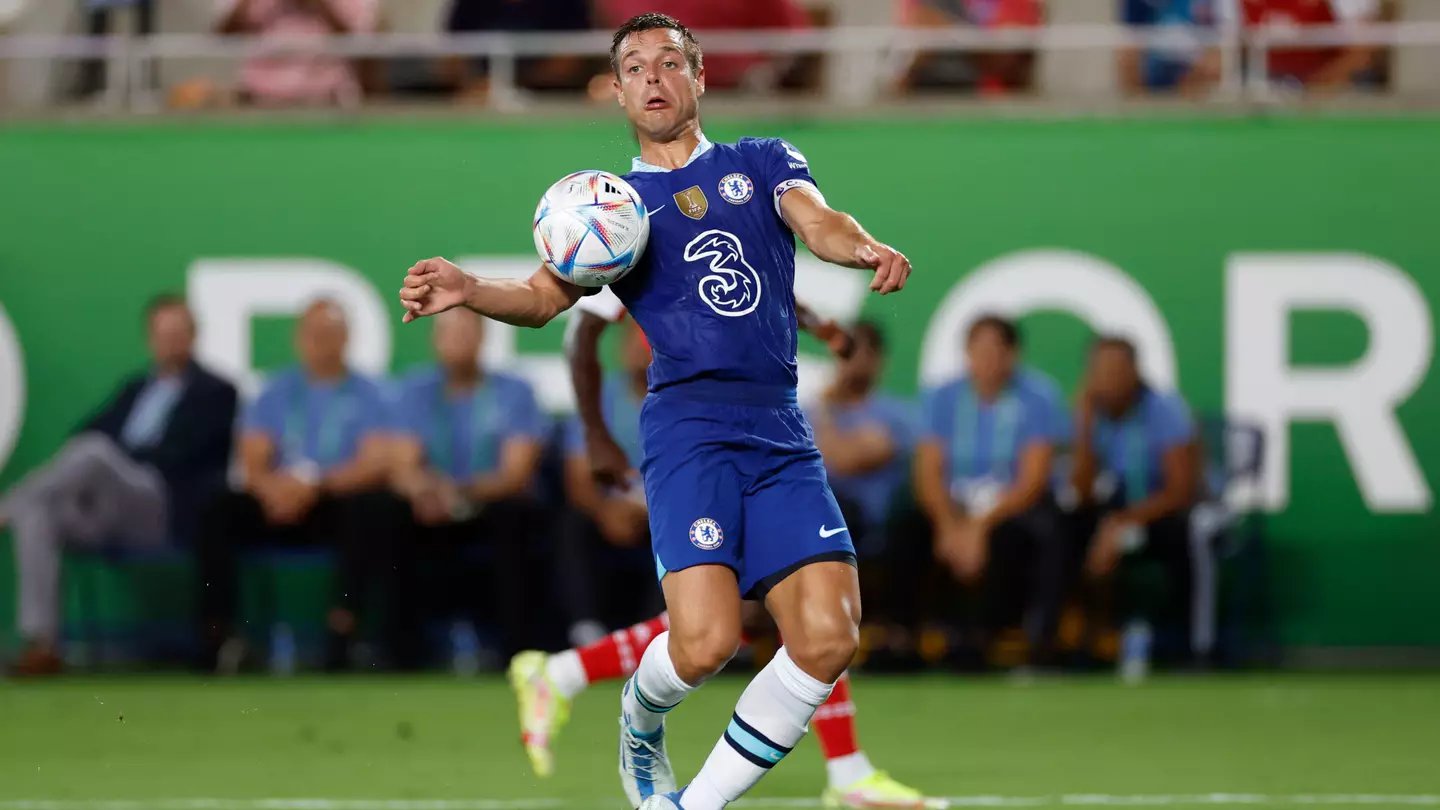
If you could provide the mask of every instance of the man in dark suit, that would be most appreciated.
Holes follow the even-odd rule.
[[[65,542],[92,546],[111,541],[137,547],[155,545],[191,534],[200,498],[224,485],[231,449],[237,398],[235,387],[200,367],[193,359],[195,323],[182,298],[168,294],[155,299],[146,310],[151,367],[123,381],[118,391],[47,464],[35,470],[0,500],[0,525],[13,528],[19,591],[18,631],[28,644],[12,670],[21,675],[54,674],[62,668],[56,648],[60,623],[60,563]]]

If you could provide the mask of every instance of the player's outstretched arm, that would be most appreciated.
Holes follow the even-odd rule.
[[[434,315],[459,306],[464,306],[482,315],[511,325],[535,328],[543,326],[571,307],[584,294],[580,287],[563,282],[543,267],[527,279],[480,279],[465,273],[457,266],[441,257],[420,261],[408,271],[399,295],[406,310],[403,321],[407,323],[418,318]]]
[[[611,434],[604,420],[602,402],[602,371],[599,359],[600,337],[612,321],[582,309],[575,314],[566,338],[565,352],[576,397],[576,409],[583,431],[592,474],[596,481],[607,486],[625,485],[631,471],[628,459]]]
[[[791,228],[812,253],[821,259],[832,264],[860,269],[872,269],[875,275],[869,288],[883,295],[903,289],[911,269],[909,261],[904,255],[871,237],[852,216],[830,208],[814,188],[801,186],[787,190],[780,199],[781,213]]]

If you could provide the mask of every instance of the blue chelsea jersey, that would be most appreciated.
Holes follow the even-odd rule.
[[[796,240],[780,213],[780,198],[790,189],[815,186],[805,156],[783,140],[745,138],[734,144],[717,144],[702,140],[685,167],[668,171],[637,160],[625,179],[638,191],[650,214],[650,234],[645,255],[631,273],[611,286],[648,338],[654,352],[648,380],[651,391],[682,390],[701,398],[766,403],[794,403],[796,382],[797,327],[794,294]],[[725,385],[719,392],[710,387],[717,382]]]

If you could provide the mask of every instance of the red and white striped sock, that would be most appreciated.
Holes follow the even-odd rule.
[[[875,770],[859,747],[855,719],[856,709],[851,699],[849,677],[847,672],[836,683],[827,701],[817,709],[811,723],[827,763],[830,786],[844,788],[868,777]]]
[[[547,662],[546,673],[566,698],[572,698],[591,684],[604,681],[624,679],[634,672],[645,650],[654,638],[668,629],[668,614],[662,614],[656,618],[616,631],[589,645],[573,649],[551,656]]]

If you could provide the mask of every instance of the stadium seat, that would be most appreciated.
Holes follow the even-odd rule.
[[[194,648],[194,610],[189,598],[194,576],[191,558],[183,544],[172,544],[159,548],[140,550],[105,543],[98,547],[68,549],[67,583],[73,591],[67,638],[81,643],[83,666],[101,670],[117,658],[187,661]],[[269,549],[247,552],[242,561],[242,575],[254,585],[253,623],[264,630],[267,640],[280,616],[277,579],[281,572],[328,566],[331,554],[327,549]],[[102,606],[105,572],[122,576],[133,582],[148,570],[159,579],[154,590],[184,595],[177,619],[171,610],[162,613],[172,618],[156,619],[142,610],[142,615],[120,616]]]
[[[1232,487],[1259,485],[1263,471],[1265,436],[1261,427],[1212,413],[1200,418],[1205,496],[1191,517],[1196,567],[1196,600],[1191,620],[1196,652],[1220,664],[1236,666],[1268,661],[1274,647],[1266,603],[1265,585],[1268,561],[1263,512],[1238,509],[1225,498]]]

